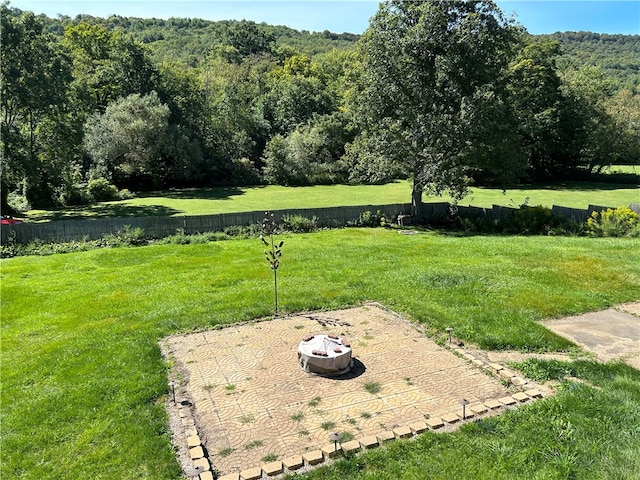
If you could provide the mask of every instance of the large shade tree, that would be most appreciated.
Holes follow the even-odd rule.
[[[503,125],[493,123],[492,105],[503,105],[504,75],[519,37],[519,29],[506,20],[492,1],[429,0],[425,1],[388,0],[380,5],[360,43],[363,73],[354,108],[360,120],[366,119],[362,134],[368,139],[359,143],[375,150],[379,158],[399,164],[413,180],[412,202],[414,215],[420,217],[423,190],[439,194],[447,191],[459,198],[464,195],[469,178],[479,166],[478,162],[491,157],[483,149],[496,149],[506,160],[512,158],[505,154],[504,136],[496,134],[495,129],[507,131]],[[500,146],[490,142],[491,138],[499,140]],[[372,155],[363,153],[362,158],[372,159]]]

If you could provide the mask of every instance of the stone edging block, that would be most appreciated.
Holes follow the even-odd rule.
[[[304,465],[304,461],[301,455],[293,455],[282,460],[283,466],[289,470],[296,470],[300,468]]]
[[[529,389],[531,390],[526,390],[524,393],[530,397],[535,398],[540,398],[543,396],[541,391],[537,389]]]
[[[207,471],[210,470],[210,464],[208,459],[206,458],[200,458],[196,460],[193,463],[195,467],[200,467],[203,471]]]
[[[360,440],[360,444],[363,449],[369,449],[374,448],[379,446],[379,444],[378,439],[374,436],[366,436],[368,437],[364,437]]]
[[[201,446],[201,442],[199,437],[196,433],[196,435],[192,435],[188,437],[187,438],[187,445],[189,448]]]
[[[261,468],[257,467],[256,467],[241,471],[240,476],[241,480],[259,480],[262,476],[262,472]]]
[[[525,393],[521,392],[520,392],[515,394],[511,397],[513,398],[519,402],[524,402],[530,399],[529,398]]]
[[[484,404],[488,409],[493,410],[501,408],[503,405],[499,402],[495,400],[488,400],[484,402]]]
[[[333,458],[339,455],[340,453],[340,447],[338,447],[333,443],[329,443],[321,447],[321,450],[323,454],[326,458]]]
[[[478,404],[470,406],[469,410],[474,413],[474,414],[479,415],[483,414],[487,412],[487,408],[485,405],[481,404]]]
[[[191,459],[194,460],[204,457],[204,453],[203,448],[199,445],[197,446],[189,449],[189,454]]]
[[[393,432],[396,438],[408,438],[412,436],[412,434],[411,429],[407,426],[402,426],[393,429]]]
[[[387,441],[394,440],[395,436],[393,432],[391,431],[383,431],[376,435],[380,443],[381,444]]]
[[[354,453],[361,449],[360,442],[357,440],[351,440],[353,441],[346,442],[341,444],[342,451],[346,454]]]
[[[458,422],[460,419],[460,418],[457,414],[451,413],[450,414],[446,414],[442,416],[442,420],[447,423],[451,423],[450,424]]]
[[[237,473],[232,473],[230,474],[229,474],[219,477],[218,480],[239,480],[239,474]],[[200,474],[201,480],[205,480],[206,479],[202,478],[203,474]],[[205,472],[208,473],[212,473],[210,472]]]
[[[442,418],[438,417],[435,417],[427,419],[426,424],[429,428],[434,429],[438,429],[444,426],[444,423]],[[456,422],[458,418],[456,414],[456,418]]]
[[[323,454],[321,450],[312,450],[314,451],[310,451],[303,454],[302,457],[307,464],[311,465],[315,465],[323,462],[324,458]]]
[[[262,470],[264,474],[268,476],[272,476],[277,475],[283,472],[283,465],[282,461],[273,461],[262,465]]]
[[[506,397],[499,398],[498,401],[505,405],[509,406],[517,403],[517,402],[514,398],[510,396],[506,396]]]
[[[426,422],[424,422],[420,421],[420,422],[413,423],[409,425],[410,428],[415,435],[417,435],[425,431],[428,427]]]

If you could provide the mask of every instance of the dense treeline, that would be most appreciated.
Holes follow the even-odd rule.
[[[579,62],[572,64],[555,39],[532,37],[504,20],[491,2],[405,2],[393,0],[383,6],[365,35],[301,32],[285,27],[242,21],[213,22],[196,19],[143,19],[114,16],[103,19],[88,16],[49,18],[2,5],[2,209],[70,205],[112,198],[141,190],[221,184],[276,183],[286,185],[349,182],[380,182],[399,177],[412,178],[415,185],[437,191],[473,182],[486,184],[565,178],[615,163],[640,162],[640,98],[637,78],[612,82],[607,70]],[[406,42],[385,41],[389,19],[421,18],[439,29],[404,32]],[[634,70],[638,57],[627,59],[627,52],[638,48],[639,37],[612,36],[621,47],[619,65]],[[502,43],[480,50],[477,20]],[[390,95],[397,89],[415,92],[401,97]],[[379,82],[392,77],[406,78],[407,82]],[[413,52],[432,52],[432,56],[416,57]],[[441,43],[426,42],[430,34]],[[391,64],[385,58],[405,59]],[[422,159],[413,164],[406,156]],[[390,93],[385,99],[375,92]]]
[[[615,89],[626,89],[636,93],[640,93],[640,35],[600,34],[589,32],[581,31],[579,32],[560,32],[549,35],[541,35],[536,38],[546,40],[557,41],[562,48],[557,61],[559,69],[575,69],[585,65],[597,67],[603,71]]]

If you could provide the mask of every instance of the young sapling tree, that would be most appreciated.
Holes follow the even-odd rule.
[[[283,241],[276,243],[274,239],[274,235],[276,228],[273,212],[267,210],[262,225],[262,234],[259,236],[262,243],[266,248],[265,252],[265,257],[273,272],[274,282],[274,297],[275,311],[274,316],[277,316],[278,312],[278,298],[277,271],[279,267],[282,254]]]

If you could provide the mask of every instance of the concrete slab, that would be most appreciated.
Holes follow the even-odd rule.
[[[634,367],[640,369],[640,318],[630,313],[640,309],[640,302],[624,305],[625,311],[610,309],[589,313],[582,315],[544,321],[542,323],[545,327],[557,334],[596,354],[597,358],[602,361],[622,360]]]

